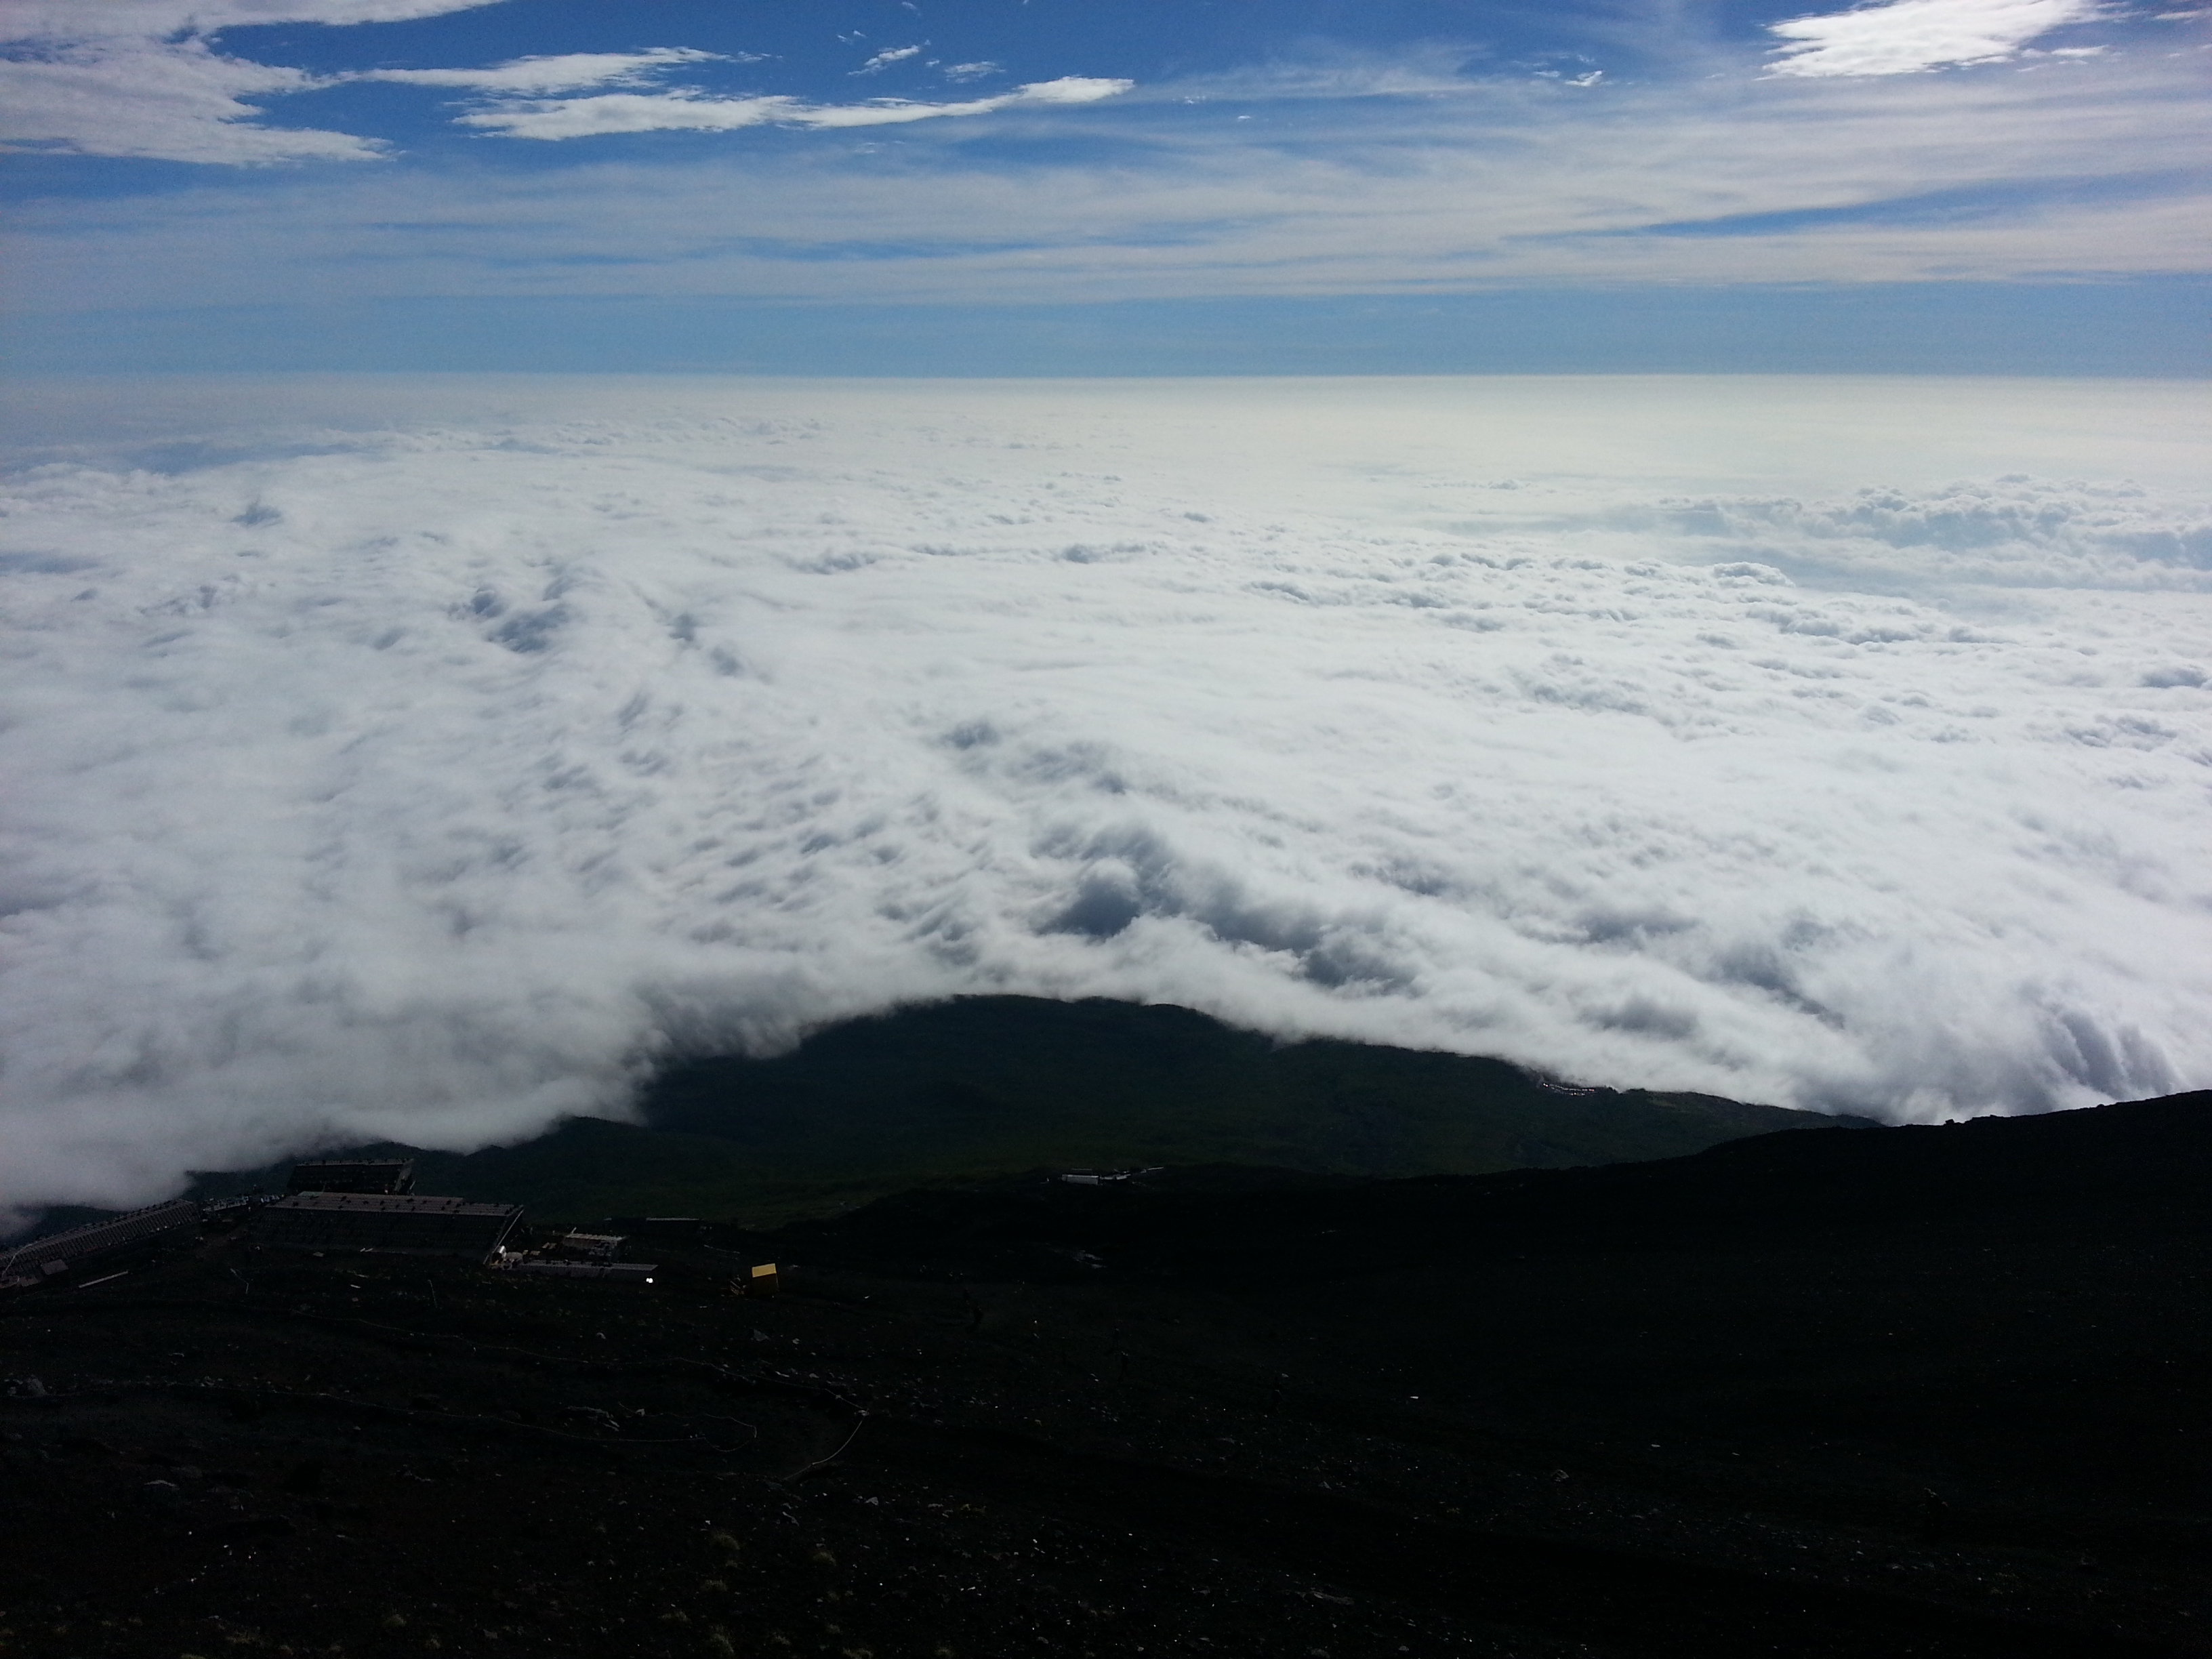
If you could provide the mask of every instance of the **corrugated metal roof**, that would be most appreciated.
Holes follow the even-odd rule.
[[[343,1192],[382,1194],[405,1194],[411,1189],[415,1168],[413,1160],[392,1159],[312,1160],[293,1165],[287,1189],[294,1193],[317,1192]]]
[[[456,1197],[411,1194],[357,1194],[337,1192],[307,1192],[288,1195],[264,1207],[262,1213],[301,1211],[362,1213],[466,1215],[520,1215],[520,1206],[477,1202]]]
[[[251,1235],[255,1243],[280,1249],[362,1249],[406,1254],[462,1255],[484,1261],[495,1251],[523,1213],[520,1206],[474,1202],[456,1197],[319,1192],[295,1194],[264,1206],[253,1214]]]
[[[35,1240],[0,1255],[0,1279],[36,1273],[49,1262],[64,1262],[91,1257],[198,1224],[199,1207],[189,1200],[178,1200],[129,1212],[108,1219]]]

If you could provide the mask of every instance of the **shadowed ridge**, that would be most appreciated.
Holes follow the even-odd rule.
[[[653,1128],[733,1140],[791,1165],[845,1166],[862,1146],[872,1164],[929,1175],[1059,1164],[1234,1163],[1376,1176],[1577,1165],[1674,1156],[1741,1135],[1846,1121],[1699,1094],[1562,1088],[1498,1060],[1326,1039],[1285,1044],[1176,1006],[994,995],[909,1008],[836,1027],[773,1059],[708,1058],[671,1068],[646,1091],[641,1110]]]
[[[902,1252],[915,1259],[986,1272],[988,1260],[1036,1244],[1095,1251],[1115,1267],[1142,1273],[1328,1279],[1459,1256],[1526,1249],[1760,1249],[1844,1231],[1893,1226],[1949,1234],[2035,1225],[2037,1219],[2122,1236],[2201,1206],[2212,1163],[2212,1091],[2063,1113],[1831,1136],[1777,1133],[1736,1139],[1685,1157],[1601,1167],[1373,1181],[1336,1188],[1193,1194],[1136,1182],[1122,1188],[1080,1188],[1040,1178],[979,1191],[899,1194],[836,1220],[799,1224],[785,1234],[816,1257]]]
[[[1176,1006],[994,996],[910,1007],[830,1028],[776,1058],[711,1057],[672,1065],[642,1093],[639,1124],[578,1117],[531,1141],[460,1155],[386,1146],[374,1152],[416,1158],[421,1189],[524,1204],[538,1218],[587,1220],[617,1213],[676,1213],[744,1219],[756,1226],[842,1210],[902,1189],[1046,1168],[1228,1164],[1367,1178],[1595,1165],[1678,1157],[1734,1138],[1865,1123],[1695,1093],[1582,1088],[1551,1082],[1498,1060],[1334,1040],[1282,1043]],[[283,1183],[282,1166],[203,1182],[207,1195]]]

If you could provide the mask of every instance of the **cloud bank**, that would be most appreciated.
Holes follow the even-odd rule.
[[[2212,756],[2212,527],[2194,387],[1760,380],[928,385],[526,382],[58,389],[0,516],[11,724],[0,735],[0,1202],[137,1202],[179,1174],[361,1138],[468,1146],[621,1103],[642,1070],[678,1052],[775,1048],[817,1024],[909,1000],[988,990],[1177,1000],[1284,1036],[1322,1032],[1503,1055],[1573,1076],[1917,1118],[2067,1105],[2211,1083],[2212,897],[2200,851]]]

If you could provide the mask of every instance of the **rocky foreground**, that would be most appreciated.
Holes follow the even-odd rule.
[[[279,1253],[223,1232],[101,1285],[23,1291],[0,1303],[0,1653],[50,1656],[310,1654],[1106,1656],[2148,1656],[2212,1652],[2212,1094],[2050,1117],[1842,1134],[1770,1133],[1659,1163],[1379,1182],[1197,1169],[1092,1186],[1039,1176],[888,1200],[836,1221],[629,1247],[662,1265],[650,1285],[521,1277],[406,1257]],[[775,1299],[732,1293],[753,1265],[782,1267]]]

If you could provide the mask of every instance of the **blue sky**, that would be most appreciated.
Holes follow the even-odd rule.
[[[6,143],[8,355],[20,370],[370,368],[752,369],[784,373],[1296,373],[1559,368],[2204,374],[2212,110],[2204,9],[2188,0],[1891,0],[1850,9],[1651,0],[1526,7],[1418,0],[0,0],[0,143]]]

